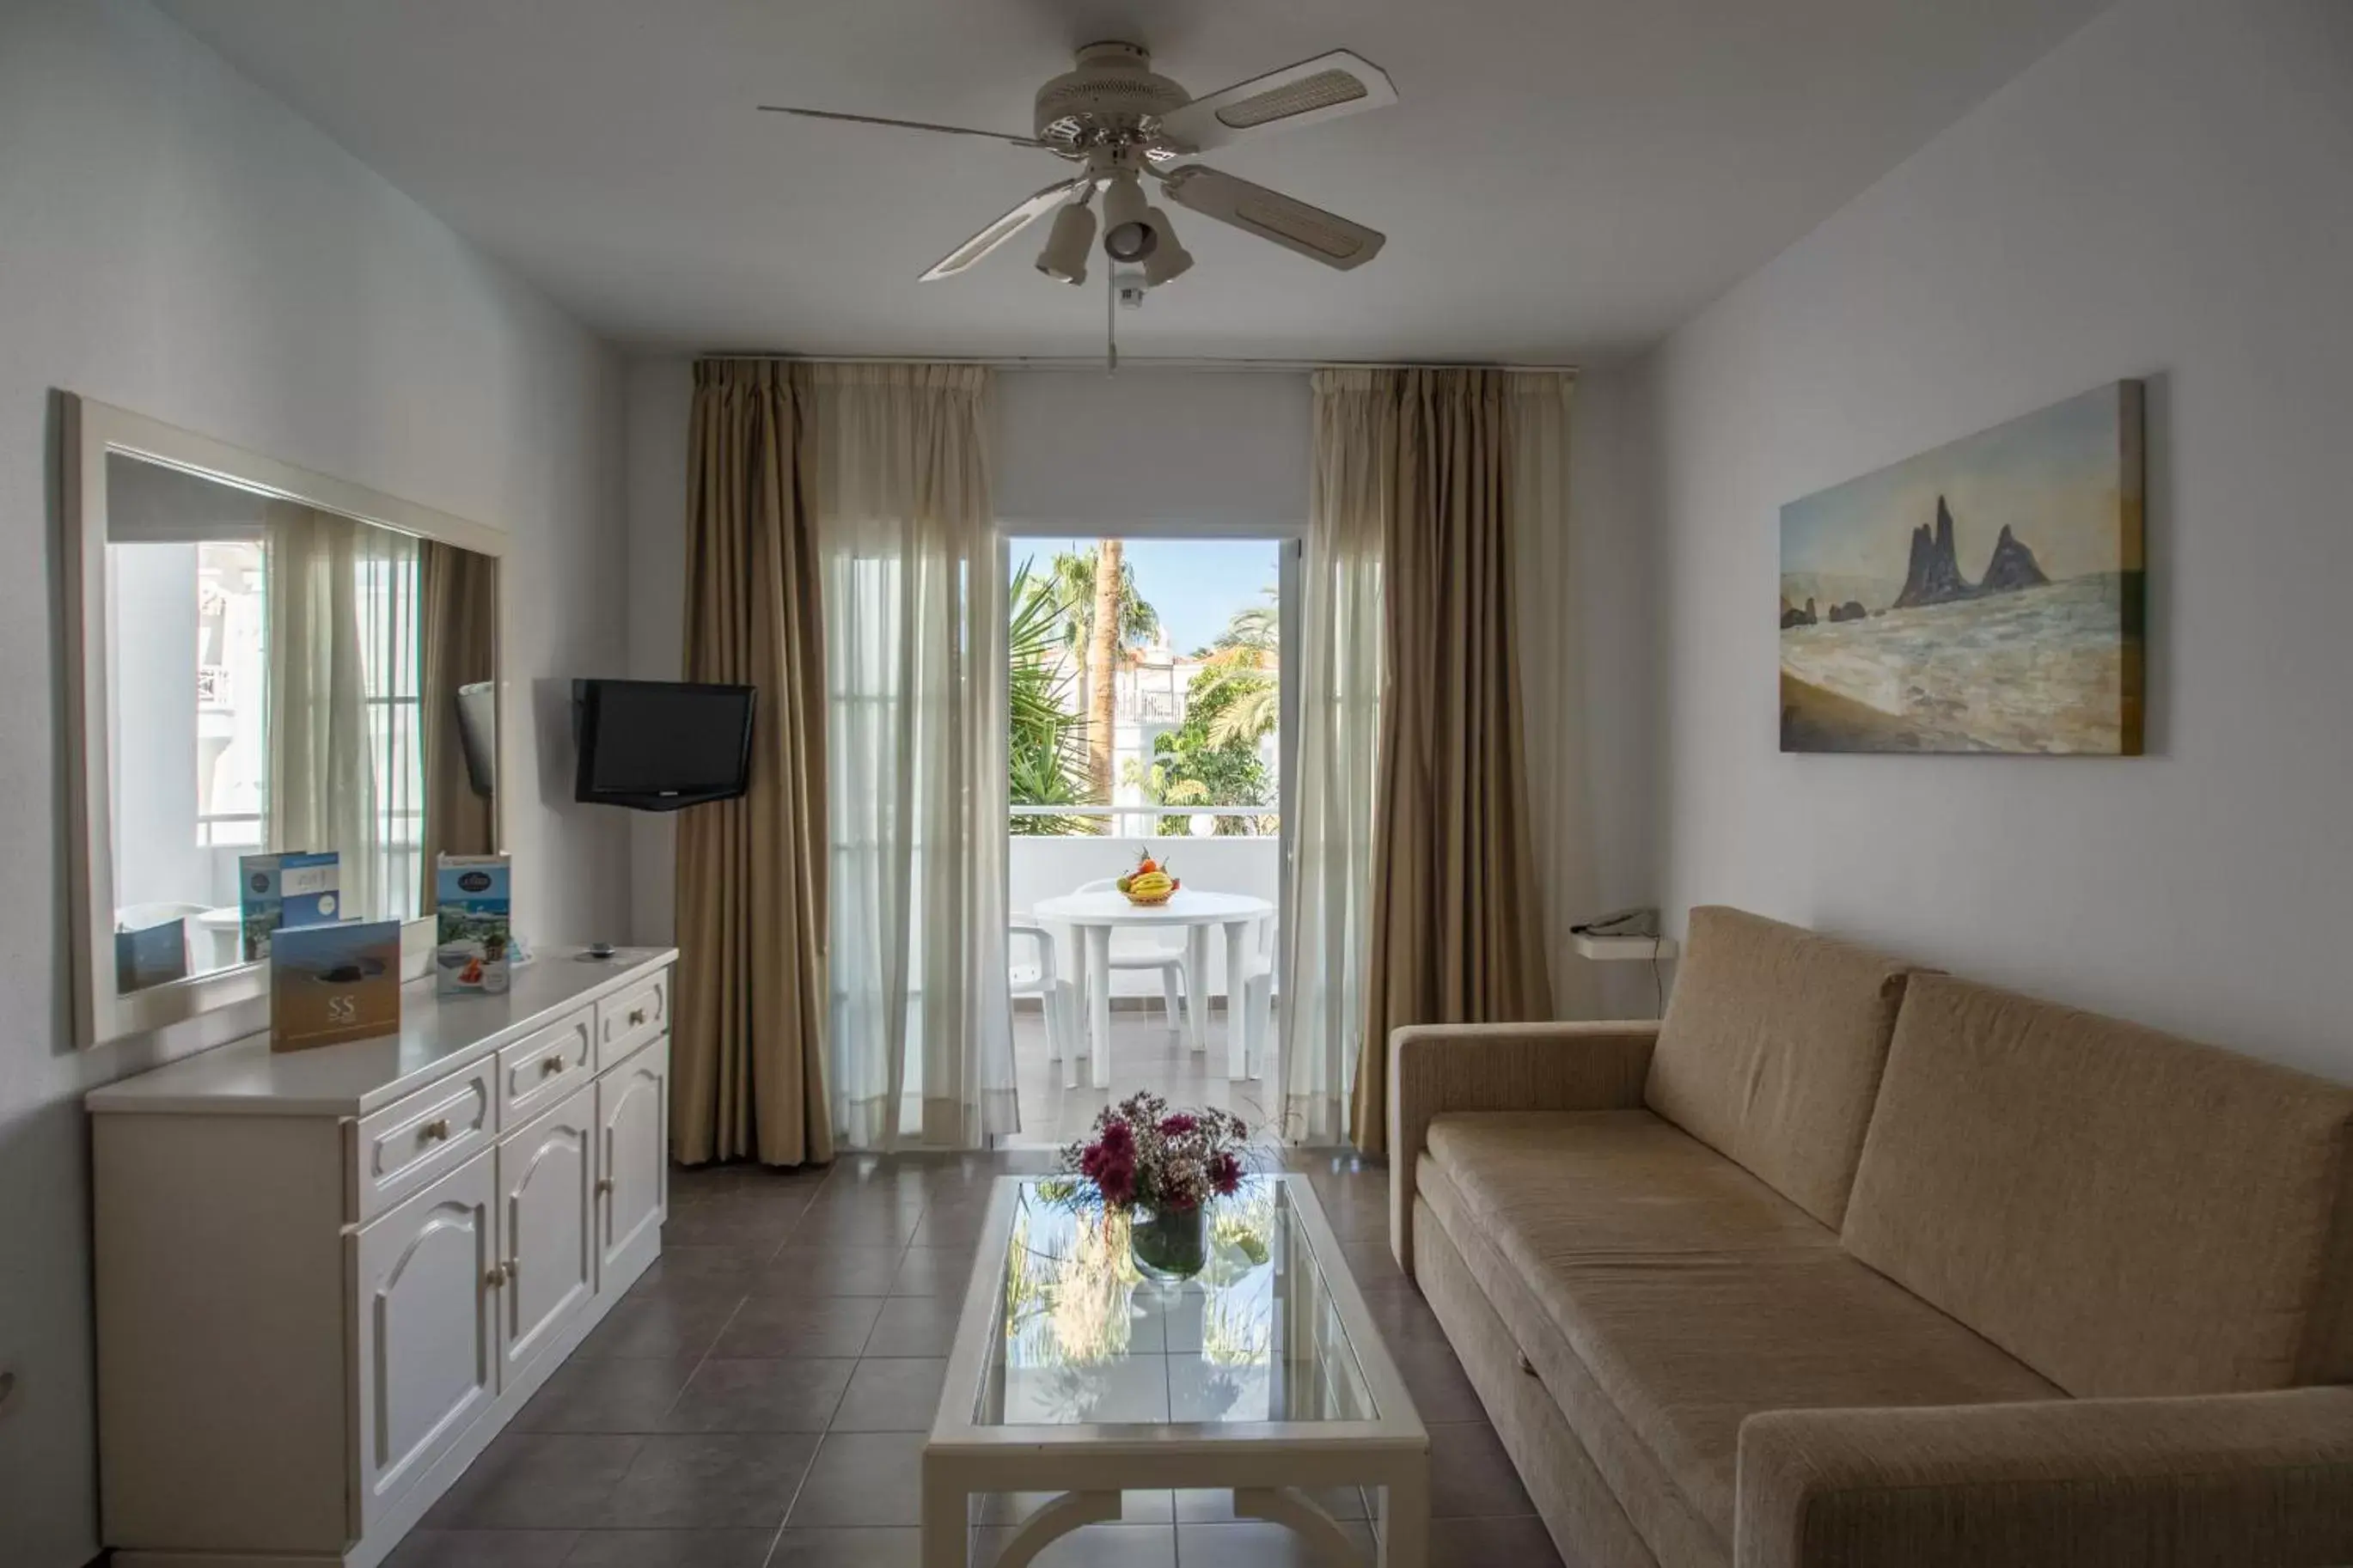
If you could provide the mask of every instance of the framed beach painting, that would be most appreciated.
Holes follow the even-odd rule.
[[[2142,751],[2144,610],[2142,384],[2120,381],[1788,504],[1781,510],[1779,674],[1782,751],[2137,755]]]

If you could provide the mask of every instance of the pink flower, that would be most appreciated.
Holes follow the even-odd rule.
[[[1170,1116],[1160,1122],[1159,1131],[1164,1136],[1177,1137],[1194,1132],[1199,1124],[1193,1115],[1180,1112]]]
[[[1097,1146],[1108,1153],[1122,1156],[1131,1155],[1134,1148],[1134,1135],[1132,1129],[1124,1121],[1113,1121],[1104,1125],[1099,1136]]]
[[[1241,1168],[1238,1160],[1231,1153],[1222,1152],[1213,1156],[1208,1164],[1208,1175],[1211,1185],[1219,1195],[1230,1195],[1238,1189],[1241,1176]]]

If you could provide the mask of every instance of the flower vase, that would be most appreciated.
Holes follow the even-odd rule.
[[[1132,1253],[1141,1271],[1161,1279],[1185,1279],[1198,1274],[1208,1260],[1206,1213],[1203,1206],[1150,1211],[1139,1206],[1134,1216],[1131,1230]]]

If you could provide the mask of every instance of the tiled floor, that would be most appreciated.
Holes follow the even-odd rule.
[[[1024,1129],[1015,1144],[1058,1147],[1084,1133],[1105,1104],[1145,1088],[1177,1104],[1225,1108],[1256,1128],[1266,1124],[1279,1079],[1229,1080],[1224,1012],[1211,1009],[1208,1050],[1197,1052],[1168,1024],[1156,1002],[1143,1009],[1114,1009],[1110,1053],[1111,1089],[1063,1089],[1061,1066],[1049,1060],[1042,1023],[1036,1014],[1017,1014],[1015,1033],[1017,1083]]]
[[[387,1568],[916,1568],[918,1464],[992,1178],[1043,1165],[1040,1153],[845,1160],[828,1171],[783,1173],[745,1166],[677,1173],[663,1258],[427,1516]],[[1387,1255],[1385,1172],[1302,1156],[1432,1437],[1434,1568],[1557,1568],[1554,1550],[1435,1321]],[[1122,1522],[1084,1528],[1039,1555],[1040,1568],[1286,1568],[1309,1562],[1287,1530],[1234,1520],[1222,1493],[1129,1493]],[[984,1507],[978,1543],[992,1550],[1033,1500],[1004,1498]],[[1326,1503],[1361,1521],[1364,1500],[1352,1493]]]

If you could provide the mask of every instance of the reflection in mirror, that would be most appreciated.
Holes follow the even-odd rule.
[[[410,919],[428,910],[433,854],[489,852],[496,839],[489,766],[470,770],[464,727],[471,713],[483,758],[495,757],[495,716],[460,700],[459,688],[495,679],[496,560],[118,452],[107,455],[106,634],[117,990],[138,990],[234,966],[252,956],[239,917],[240,857],[269,853],[336,852],[335,899],[318,911],[340,919]]]

